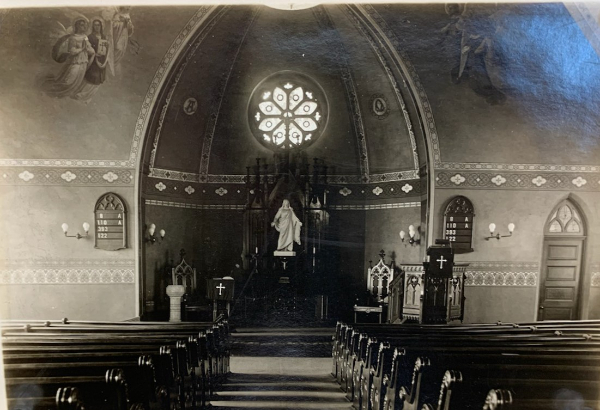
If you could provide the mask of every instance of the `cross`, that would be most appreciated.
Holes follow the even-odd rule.
[[[444,259],[443,255],[439,258],[441,259],[437,259],[438,262],[440,262],[440,269],[443,269],[443,263],[449,260]]]
[[[219,289],[219,296],[223,295],[221,294],[223,293],[221,293],[223,289],[226,289],[226,287],[221,284],[223,283],[220,283],[219,286],[215,287],[218,289]]]

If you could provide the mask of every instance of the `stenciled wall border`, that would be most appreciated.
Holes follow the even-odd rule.
[[[134,169],[119,169],[115,168],[109,169],[87,168],[50,168],[44,167],[36,168],[22,167],[0,168],[0,185],[56,185],[79,186],[134,186]]]
[[[591,286],[594,287],[600,287],[600,263],[593,263],[591,267]]]
[[[518,286],[533,287],[537,286],[539,279],[540,265],[536,262],[489,262],[465,262],[469,264],[466,271],[465,286]]]
[[[95,284],[135,284],[135,264],[133,260],[120,260],[96,259],[90,260],[64,259],[62,260],[0,260],[0,284],[9,285],[34,284],[38,285]]]
[[[531,191],[542,190],[557,190],[570,191],[574,190],[589,191],[600,191],[600,173],[588,174],[574,172],[520,172],[516,173],[487,171],[482,170],[475,172],[468,172],[462,171],[458,172],[436,171],[436,188],[469,189],[523,189]]]

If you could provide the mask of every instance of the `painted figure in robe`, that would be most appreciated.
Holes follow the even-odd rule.
[[[295,214],[290,205],[289,200],[284,199],[280,208],[275,216],[274,220],[271,224],[279,233],[277,249],[279,251],[293,251],[293,241],[300,245],[300,232],[302,224]]]
[[[76,99],[80,99],[80,93],[85,85],[85,75],[89,65],[94,57],[95,52],[86,34],[88,21],[83,15],[75,19],[73,23],[73,27],[68,30],[61,26],[64,34],[56,43],[53,49],[52,55],[55,61],[60,63],[64,63],[59,73],[55,76],[48,76],[42,81],[41,86],[43,92],[52,97],[62,98],[69,97]]]
[[[106,70],[108,62],[108,53],[110,49],[110,43],[108,42],[104,33],[104,20],[100,18],[95,18],[92,22],[92,31],[88,38],[91,45],[95,52],[95,54],[85,74],[85,83],[78,95],[78,99],[88,102],[97,91],[99,87],[106,79]]]

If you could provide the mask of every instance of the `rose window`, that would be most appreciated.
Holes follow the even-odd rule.
[[[271,149],[292,149],[306,147],[319,138],[327,123],[327,102],[322,88],[311,78],[302,74],[289,71],[283,71],[272,75],[263,80],[255,89],[251,97],[248,112],[248,118],[251,130],[256,138],[265,146]]]

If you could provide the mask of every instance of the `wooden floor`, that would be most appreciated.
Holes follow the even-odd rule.
[[[334,329],[260,329],[242,329],[232,332],[231,338],[234,344],[231,360],[231,373],[227,380],[217,393],[216,400],[210,401],[216,409],[228,410],[235,409],[352,409],[351,403],[347,401],[339,385],[331,375],[331,337]]]
[[[351,404],[345,399],[345,395],[341,390],[339,385],[331,375],[331,358],[291,357],[231,357],[231,364],[232,373],[217,394],[217,399],[210,402],[216,409],[246,409],[250,408],[273,409],[352,409]]]

